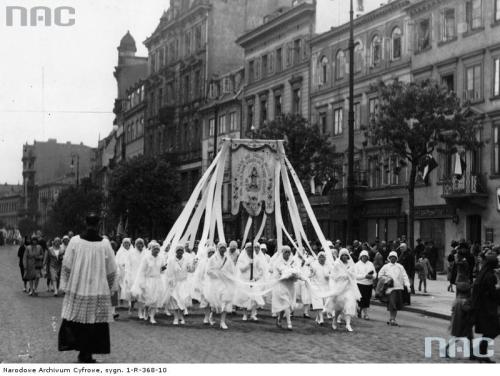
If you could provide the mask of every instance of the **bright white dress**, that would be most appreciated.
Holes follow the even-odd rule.
[[[296,292],[295,285],[297,280],[296,276],[300,274],[299,266],[295,264],[295,260],[291,257],[286,262],[281,255],[276,260],[274,264],[273,276],[278,282],[274,287],[272,293],[272,300],[271,307],[272,313],[278,313],[288,309],[292,311],[296,308]]]
[[[125,296],[128,296],[127,300],[135,300],[138,298],[131,293],[132,287],[134,284],[137,277],[142,258],[144,255],[144,250],[141,252],[134,248],[130,248],[128,255],[128,261],[126,265],[125,274]]]
[[[262,291],[262,286],[251,286],[240,284],[238,284],[234,296],[234,305],[249,310],[259,307],[263,307],[265,305],[264,298],[260,295],[255,295]],[[250,282],[251,266],[251,260],[246,251],[243,251],[240,255],[236,264],[236,273],[237,279],[243,282]],[[259,255],[254,255],[253,264],[253,281],[258,282],[264,282],[267,278],[267,271],[268,267],[264,256],[260,253]]]
[[[346,265],[339,259],[337,259],[334,264],[330,281],[329,292],[330,296],[326,299],[325,310],[329,313],[333,314],[336,312],[340,312],[346,315],[354,316],[356,314],[357,302],[361,297],[356,281],[355,266],[351,259]]]
[[[63,261],[60,285],[65,294],[62,306],[62,318],[71,321],[86,324],[113,322],[111,307],[111,290],[115,287],[117,276],[117,270],[114,252],[109,241],[105,239],[99,242],[90,242],[82,239],[78,236],[74,236],[71,240],[66,249]]]
[[[311,271],[310,279],[311,291],[311,301],[313,310],[320,310],[324,308],[326,300],[322,295],[328,292],[329,288],[329,283],[332,271],[332,267],[325,261],[325,265],[321,265],[317,260],[312,263],[310,267]]]
[[[163,304],[165,293],[164,285],[161,280],[161,269],[163,265],[163,261],[159,256],[155,257],[150,254],[142,257],[137,277],[131,290],[132,294],[137,297],[137,300],[147,306],[153,308],[160,308]]]
[[[235,288],[235,266],[231,259],[225,255],[222,257],[218,251],[208,259],[206,274],[206,281],[204,291],[204,295],[211,309],[217,313],[228,312],[228,313],[232,312],[233,303]]]
[[[128,261],[129,255],[129,251],[133,249],[132,245],[128,250],[121,246],[116,255],[116,260],[118,271],[119,296],[120,300],[130,300],[130,292],[127,293],[126,282],[126,272]]]
[[[164,302],[166,306],[169,310],[174,310],[178,309],[183,310],[192,306],[192,284],[188,277],[194,273],[194,267],[184,255],[180,260],[176,258],[169,258],[166,271],[167,289]]]

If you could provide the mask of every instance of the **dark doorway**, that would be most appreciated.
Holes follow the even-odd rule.
[[[467,216],[467,240],[468,240],[472,243],[476,242],[481,242],[482,225],[481,216],[477,215],[469,215],[471,216]]]
[[[420,238],[425,242],[430,241],[434,241],[434,245],[438,250],[438,258],[436,267],[438,271],[444,270],[445,243],[445,221],[442,219],[429,219],[425,220],[420,220]]]

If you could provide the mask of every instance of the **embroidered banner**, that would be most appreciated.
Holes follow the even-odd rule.
[[[277,151],[277,144],[274,140],[268,142],[260,140],[238,140],[231,143],[232,207],[232,215],[238,214],[241,203],[250,216],[256,216],[261,213],[263,203],[265,212],[268,214],[274,213],[275,171],[278,156]]]

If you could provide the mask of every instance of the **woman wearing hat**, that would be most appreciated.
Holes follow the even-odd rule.
[[[371,295],[372,297],[373,284],[374,278],[375,280],[376,272],[373,263],[369,261],[369,255],[368,251],[364,250],[360,254],[359,260],[356,264],[355,268],[356,274],[357,284],[361,294],[361,298],[359,302],[358,317],[363,317],[363,319],[368,320],[368,309],[370,305]]]
[[[401,264],[397,263],[398,257],[397,253],[394,251],[390,251],[388,258],[388,263],[383,266],[379,272],[378,278],[383,276],[390,277],[393,281],[393,287],[387,289],[387,295],[389,295],[387,309],[390,314],[390,319],[386,324],[393,326],[398,326],[396,321],[397,311],[403,309],[403,291],[405,286],[409,291],[410,287],[410,282],[407,274],[404,268]]]
[[[37,291],[39,280],[42,276],[42,272],[44,257],[44,252],[42,246],[38,244],[38,239],[35,235],[31,239],[31,244],[27,246],[23,256],[23,262],[25,274],[23,278],[29,282],[29,295],[36,296],[38,295]]]
[[[327,261],[325,252],[320,252],[317,259],[311,263],[310,269],[311,269],[310,279],[311,289],[311,298],[312,308],[316,313],[316,323],[319,325],[323,325],[324,321],[323,312],[325,304],[325,298],[321,295],[328,292],[329,288],[329,283],[332,267]]]

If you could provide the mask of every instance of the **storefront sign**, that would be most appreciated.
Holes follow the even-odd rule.
[[[455,214],[455,210],[452,206],[444,205],[436,205],[432,206],[421,206],[415,207],[415,219],[442,219],[453,218]]]

